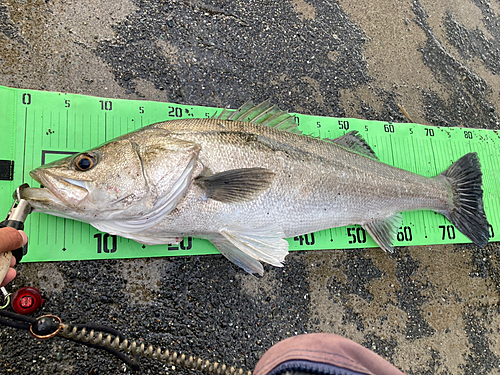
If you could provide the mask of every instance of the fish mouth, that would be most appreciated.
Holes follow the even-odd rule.
[[[70,206],[77,206],[88,196],[89,192],[87,188],[87,184],[83,181],[59,176],[45,170],[34,170],[29,173],[32,178],[43,186],[42,188],[28,188],[23,190],[21,198],[41,203]]]

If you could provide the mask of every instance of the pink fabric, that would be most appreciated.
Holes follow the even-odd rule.
[[[269,349],[263,356],[257,364],[255,369],[252,375],[266,375],[277,366],[284,362],[292,360],[303,360],[331,364],[336,366],[371,375],[404,375],[401,371],[385,360],[373,352],[350,340],[337,335],[326,333],[316,333],[292,337],[280,342]]]

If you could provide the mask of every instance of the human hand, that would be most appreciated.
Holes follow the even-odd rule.
[[[25,245],[28,241],[27,236],[23,231],[13,228],[9,227],[0,228],[0,252],[6,252],[15,250]],[[13,268],[17,262],[14,256],[11,259],[10,267],[2,281],[0,281],[0,287],[4,286],[14,279],[16,275],[16,270]]]

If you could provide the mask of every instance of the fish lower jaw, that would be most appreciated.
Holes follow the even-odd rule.
[[[28,200],[35,208],[37,204],[45,205],[50,204],[63,205],[64,203],[57,195],[53,194],[53,192],[46,188],[33,188],[29,187],[31,188],[26,188],[21,191],[21,199]]]

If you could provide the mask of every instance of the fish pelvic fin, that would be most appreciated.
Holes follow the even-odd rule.
[[[227,259],[247,272],[251,274],[257,274],[263,277],[264,270],[262,264],[256,259],[249,255],[242,252],[230,242],[223,238],[218,239],[211,239],[210,241]]]
[[[198,178],[194,181],[205,190],[205,197],[226,203],[237,203],[254,199],[268,189],[272,182],[275,176],[274,172],[264,168],[244,168],[226,171],[205,177]]]
[[[303,134],[299,129],[294,117],[286,112],[279,109],[276,105],[272,105],[268,99],[260,104],[256,105],[251,100],[242,105],[238,110],[231,112],[224,110],[217,118],[221,120],[228,120],[254,123],[294,133]]]
[[[482,177],[481,167],[477,153],[468,153],[455,162],[445,171],[436,177],[444,176],[451,185],[452,197],[452,207],[448,211],[442,212],[452,223],[455,227],[475,244],[480,247],[485,247],[489,240],[489,225],[484,211],[483,202]]]
[[[397,237],[397,233],[402,224],[403,219],[402,214],[399,213],[384,219],[370,222],[363,225],[363,227],[370,235],[379,246],[384,250],[391,253],[393,252],[393,247],[392,245]]]
[[[288,253],[288,242],[284,239],[285,235],[281,229],[276,227],[268,227],[256,229],[224,228],[219,232],[221,236],[210,240],[219,251],[227,258],[250,274],[258,274],[262,276],[264,271],[261,262],[265,262],[278,267],[283,267],[283,263],[285,258]]]

